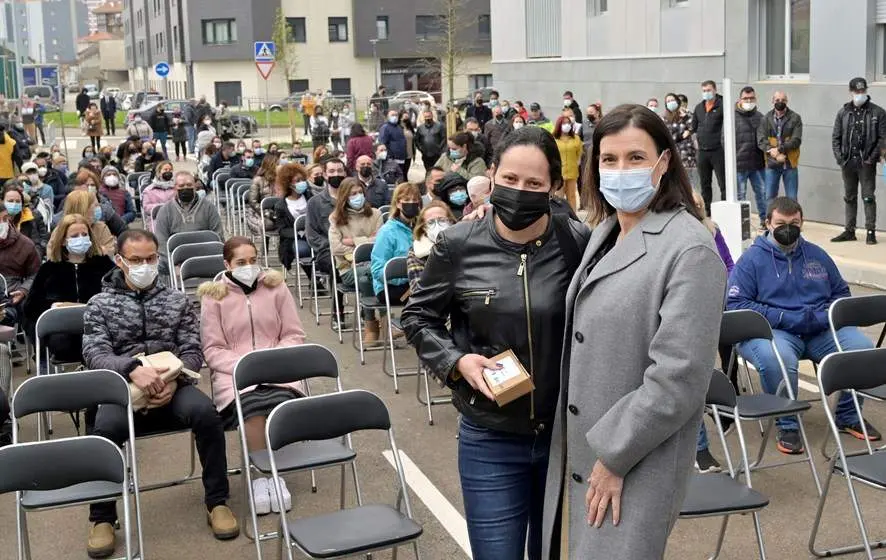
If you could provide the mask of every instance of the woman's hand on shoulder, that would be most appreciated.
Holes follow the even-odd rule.
[[[491,211],[491,204],[483,204],[469,214],[463,216],[461,221],[476,221],[484,219],[487,213],[487,212]]]

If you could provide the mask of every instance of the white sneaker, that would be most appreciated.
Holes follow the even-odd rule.
[[[271,510],[275,513],[279,513],[280,509],[278,503],[276,490],[276,486],[272,478],[266,479],[268,487],[270,498],[270,504]]]
[[[292,500],[291,495],[287,487],[285,480],[281,478],[280,480],[281,488],[283,496],[283,501],[285,509],[288,513],[292,508]]]
[[[252,481],[252,485],[254,504],[256,515],[265,515],[271,512],[273,500],[270,493],[268,479],[264,478],[257,478]]]
[[[291,495],[287,487],[284,479],[280,478],[280,483],[283,496],[283,505],[286,511],[290,511],[292,507]],[[271,507],[272,511],[276,513],[280,512],[276,496],[276,488],[272,480],[268,478],[268,485],[270,493]]]

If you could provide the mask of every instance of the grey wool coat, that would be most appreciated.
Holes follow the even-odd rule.
[[[586,267],[617,224],[614,214],[595,228],[581,264],[567,292],[567,315],[560,396],[553,430],[545,498],[543,528],[543,558],[548,559],[562,535],[554,528],[562,497],[568,501],[568,554],[561,550],[562,558],[581,560],[650,560],[663,557],[666,542],[681,507],[693,462],[701,412],[715,358],[725,292],[726,270],[707,228],[683,208],[672,211],[648,214],[584,277]],[[598,458],[610,470],[624,478],[619,526],[612,526],[611,507],[600,530],[587,525],[585,500],[590,472]]]

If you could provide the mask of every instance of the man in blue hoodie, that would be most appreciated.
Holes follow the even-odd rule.
[[[769,204],[766,223],[768,234],[758,237],[752,246],[735,265],[728,282],[727,310],[751,309],[766,317],[772,328],[776,348],[786,367],[794,395],[798,392],[798,363],[800,359],[810,359],[817,363],[838,350],[829,329],[828,310],[833,301],[850,295],[850,290],[833,261],[824,250],[800,237],[803,220],[801,205],[788,197],[777,197]],[[782,379],[777,359],[767,340],[755,339],[739,344],[739,354],[758,370],[764,391],[775,394]],[[780,452],[787,454],[804,453],[796,417],[784,417],[777,421],[778,430],[777,445]],[[836,422],[841,431],[863,440],[864,434],[850,394],[842,393],[836,411]],[[857,327],[845,327],[836,332],[843,350],[871,349],[874,345]],[[865,421],[870,441],[881,440],[880,433]]]

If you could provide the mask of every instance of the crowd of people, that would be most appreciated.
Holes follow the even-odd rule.
[[[276,231],[279,261],[286,272],[296,263],[323,293],[339,298],[332,321],[343,328],[349,320],[339,288],[404,307],[395,338],[406,338],[425,366],[450,390],[459,413],[458,466],[473,557],[482,560],[570,557],[661,558],[692,469],[715,473],[721,467],[709,450],[702,412],[724,310],[751,309],[767,318],[778,350],[757,339],[739,344],[738,355],[757,369],[764,392],[778,393],[783,361],[795,395],[799,359],[821,360],[838,349],[828,327],[827,308],[850,290],[825,250],[803,238],[803,211],[796,199],[802,122],[781,91],[772,94],[773,110],[761,115],[753,87],[744,87],[735,105],[739,182],[752,185],[763,231],[745,255],[732,255],[709,213],[714,175],[724,190],[723,101],[712,81],[704,81],[694,110],[682,94],[609,110],[595,102],[583,111],[571,92],[564,92],[562,111],[552,123],[535,103],[476,97],[459,130],[449,133],[430,102],[412,111],[385,110],[380,96],[373,104],[387,116],[375,126],[347,121],[344,107],[326,118],[318,105],[308,114],[313,154],[256,141],[225,141],[215,134],[208,115],[193,138],[200,169],[196,175],[168,160],[163,128],[138,120],[117,148],[92,142],[73,169],[55,145],[22,160],[6,127],[0,137],[0,176],[6,172],[0,215],[0,271],[8,287],[0,314],[2,325],[21,326],[32,341],[39,315],[59,305],[86,305],[83,335],[57,335],[44,342],[56,358],[117,372],[147,394],[151,408],[135,417],[137,431],[176,421],[191,427],[201,463],[207,521],[216,539],[235,539],[241,529],[230,507],[224,431],[237,425],[232,374],[236,360],[253,350],[303,344],[307,337],[283,273],[263,268],[255,239]],[[870,102],[862,78],[850,82],[853,97],[836,118],[833,146],[847,181],[847,228],[839,242],[849,240],[850,184],[864,179],[878,156],[866,143],[886,139],[872,124],[882,110]],[[198,306],[164,280],[175,272],[166,245],[172,234],[211,230],[223,241],[224,273],[197,289]],[[264,450],[266,417],[277,404],[306,394],[303,384],[246,388],[241,399],[248,452]],[[219,172],[251,182],[243,215],[249,237],[227,237],[215,195]],[[510,349],[533,381],[528,394],[499,407],[483,372],[502,368],[493,358]],[[169,350],[193,371],[209,366],[212,394],[200,391],[188,377],[165,383],[159,369],[143,365],[134,355]],[[92,504],[87,550],[92,558],[109,557],[116,547],[114,503]],[[126,410],[104,405],[88,421],[87,431],[121,444],[128,438]],[[842,395],[835,412],[839,429],[854,438],[878,441],[881,433],[856,412],[851,395]],[[259,515],[292,505],[289,489],[253,478],[253,507]],[[776,449],[788,455],[806,452],[795,417],[779,418]],[[381,333],[381,316],[367,305],[361,318],[364,345],[394,344]],[[844,351],[874,346],[860,330],[847,326],[836,333]],[[406,258],[408,277],[384,280],[385,264],[395,257]],[[149,172],[151,181],[140,194],[131,190],[127,174]],[[418,157],[425,164],[425,180],[409,183],[408,172]],[[167,124],[185,153],[192,151],[190,134],[175,136],[176,116]],[[355,249],[372,242],[370,259],[354,264]],[[730,347],[719,349],[721,368],[733,362]],[[6,406],[10,387],[0,387],[0,405]],[[588,212],[587,224],[575,216],[580,207]]]

